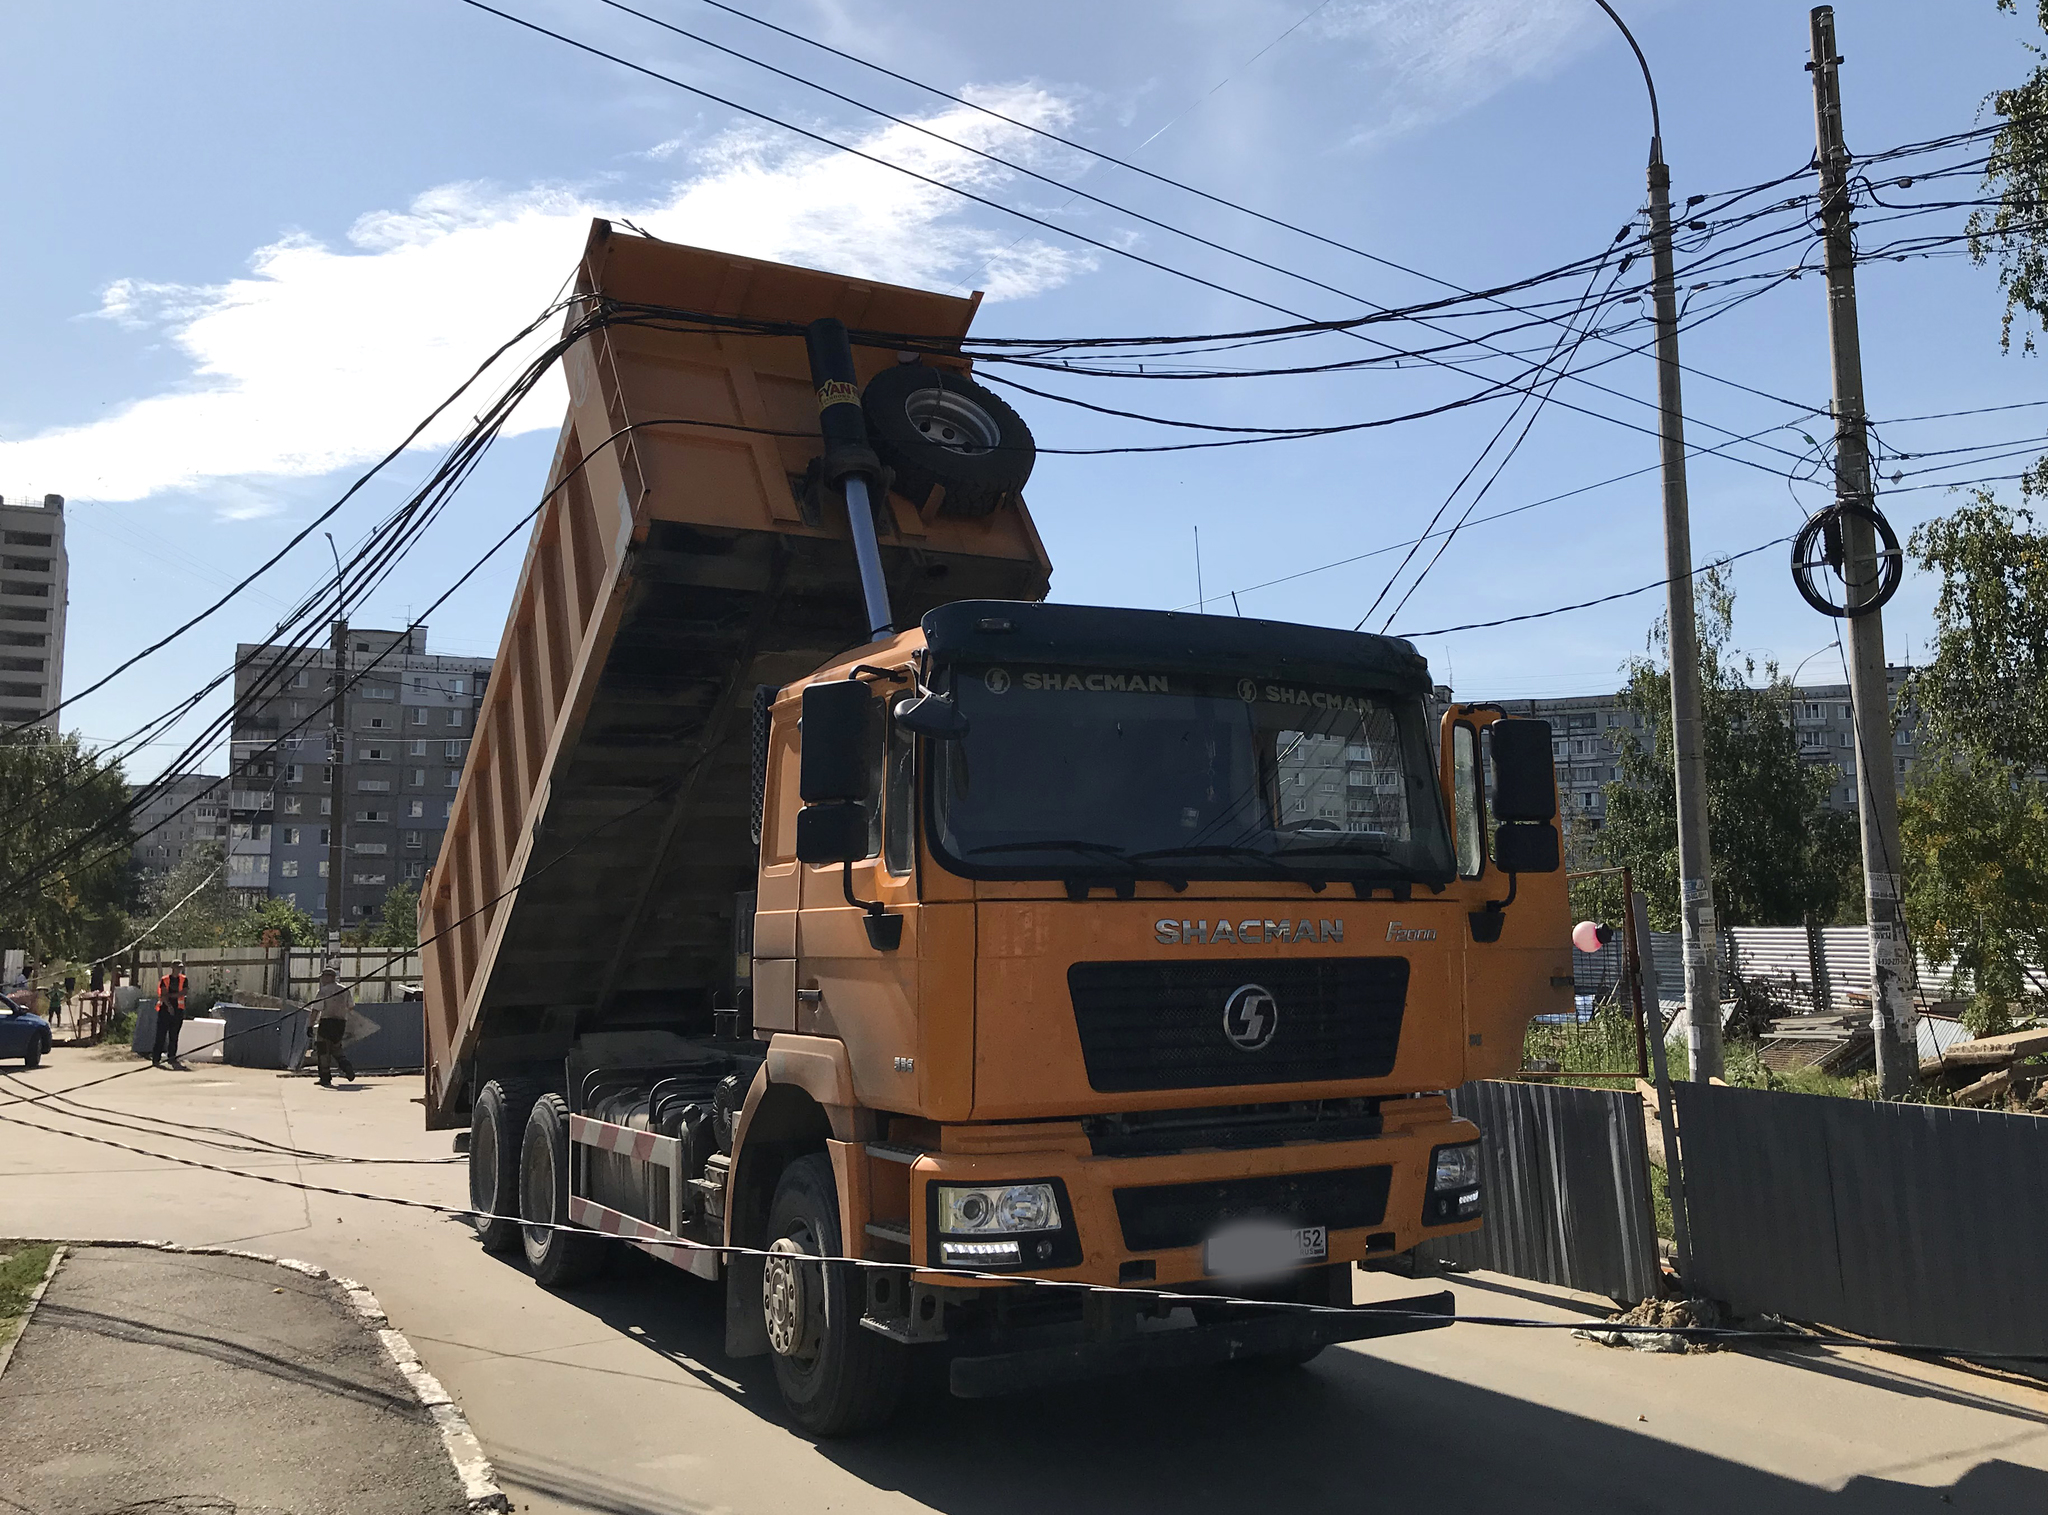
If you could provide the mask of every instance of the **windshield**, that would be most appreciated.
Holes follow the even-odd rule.
[[[931,833],[949,862],[971,876],[1073,876],[1349,878],[1448,882],[1453,867],[1418,699],[1365,690],[1137,669],[966,666],[950,682],[971,730],[961,742],[932,742]]]

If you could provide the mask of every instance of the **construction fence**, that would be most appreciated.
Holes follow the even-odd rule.
[[[401,952],[385,948],[343,948],[331,954],[320,948],[237,947],[177,950],[149,948],[130,954],[129,980],[150,991],[172,963],[182,959],[192,987],[192,1008],[201,1011],[222,1000],[245,1002],[266,997],[303,1003],[314,994],[322,967],[331,962],[359,1002],[396,1002],[419,987],[422,963],[417,951]]]

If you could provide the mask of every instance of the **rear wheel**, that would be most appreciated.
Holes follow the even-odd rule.
[[[491,1252],[505,1252],[516,1246],[520,1235],[518,1161],[528,1116],[540,1092],[537,1085],[527,1080],[489,1080],[474,1100],[468,1153],[471,1208],[481,1213],[472,1218],[484,1249]]]
[[[903,1346],[861,1326],[865,1294],[857,1267],[809,1260],[840,1256],[840,1211],[830,1160],[820,1153],[794,1160],[781,1174],[770,1211],[768,1258],[763,1261],[763,1311],[777,1384],[790,1415],[802,1429],[821,1438],[870,1429],[892,1416],[902,1393],[907,1363]]]
[[[608,1243],[594,1232],[569,1228],[569,1173],[568,1110],[560,1095],[546,1094],[533,1103],[520,1152],[520,1215],[526,1223],[520,1227],[521,1246],[537,1281],[549,1288],[569,1287],[589,1279],[602,1270],[609,1257]]]
[[[40,1064],[45,1049],[40,1042],[31,1042],[24,1054],[24,1068],[29,1069],[36,1069]]]

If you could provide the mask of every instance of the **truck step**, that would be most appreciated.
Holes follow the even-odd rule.
[[[871,1141],[865,1144],[865,1149],[870,1156],[907,1165],[914,1164],[921,1156],[925,1155],[928,1149]]]

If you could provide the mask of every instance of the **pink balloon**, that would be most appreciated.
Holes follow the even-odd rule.
[[[1612,935],[1611,929],[1591,920],[1581,922],[1572,930],[1572,943],[1579,951],[1590,954],[1597,952]]]

